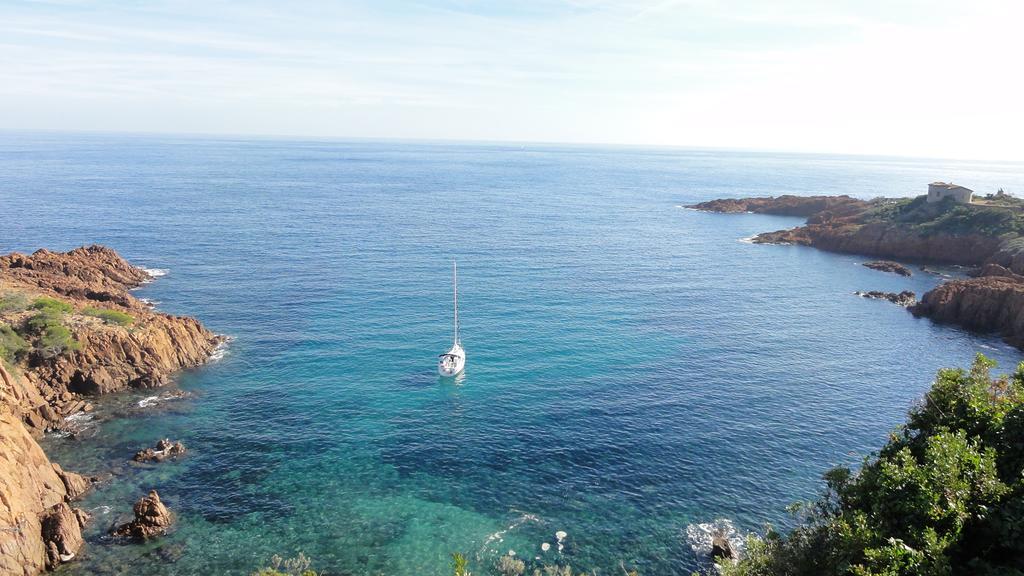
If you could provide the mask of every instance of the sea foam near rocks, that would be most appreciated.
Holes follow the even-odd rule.
[[[224,336],[223,340],[215,346],[208,359],[208,362],[215,362],[224,358],[227,354],[229,350],[229,345],[233,338],[229,336]]]
[[[157,404],[160,400],[159,396],[150,396],[138,401],[137,406],[140,408],[146,408]]]
[[[712,522],[693,524],[686,527],[686,540],[694,553],[705,567],[712,567],[713,563],[711,559],[712,545],[715,534],[720,533],[726,538],[740,557],[742,557],[745,543],[745,538],[735,527],[729,519],[717,519]]]

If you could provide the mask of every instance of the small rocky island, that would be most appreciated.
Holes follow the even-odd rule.
[[[917,302],[915,293],[912,291],[903,291],[899,293],[876,291],[856,291],[855,294],[864,298],[885,300],[903,307],[908,308],[914,306]]]
[[[0,539],[0,574],[31,575],[73,560],[83,542],[81,531],[89,517],[73,503],[88,490],[92,482],[51,462],[36,440],[46,431],[64,429],[67,417],[91,410],[101,394],[135,388],[146,388],[167,385],[176,371],[205,363],[224,338],[207,330],[195,319],[158,313],[128,292],[152,279],[144,270],[133,266],[108,247],[89,246],[62,253],[40,250],[30,255],[12,254],[0,258],[0,455]],[[131,535],[154,535],[167,526],[167,515],[155,493],[146,502],[136,506],[137,526],[126,529]],[[169,452],[181,453],[185,449],[174,445]]]
[[[928,194],[912,198],[881,198],[862,200],[847,196],[790,196],[712,200],[688,207],[697,210],[726,213],[746,212],[805,217],[806,224],[794,228],[759,234],[753,239],[754,243],[810,246],[829,251],[937,264],[952,264],[976,267],[974,278],[948,281],[923,295],[919,303],[910,303],[906,294],[862,293],[867,297],[880,297],[908,307],[913,314],[978,330],[1000,333],[1012,344],[1024,349],[1024,201],[1002,193],[979,197],[964,188],[943,183],[932,183]],[[881,261],[864,264],[872,268],[909,275],[910,270],[895,262]]]
[[[893,273],[901,276],[908,277],[913,275],[912,271],[907,267],[896,262],[883,260],[876,260],[863,263],[865,267],[879,271]]]

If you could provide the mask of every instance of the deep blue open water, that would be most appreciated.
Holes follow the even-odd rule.
[[[719,197],[792,194],[909,195],[923,193],[929,180],[951,179],[980,191],[1024,191],[1024,165],[663,149],[1,133],[0,143],[0,253],[103,243],[140,265],[169,272],[137,293],[169,312],[193,315],[234,339],[225,358],[180,378],[191,399],[131,409],[154,391],[108,398],[99,415],[120,414],[74,439],[49,438],[45,446],[65,466],[91,474],[115,468],[119,480],[102,486],[82,504],[95,515],[86,550],[63,574],[247,574],[274,555],[304,553],[326,574],[442,575],[454,550],[468,554],[475,574],[487,574],[500,554],[614,573],[621,561],[647,575],[687,574],[699,564],[686,528],[726,518],[742,532],[790,522],[784,507],[819,492],[821,474],[834,464],[853,463],[880,446],[942,366],[964,366],[981,350],[1008,369],[1022,357],[998,339],[916,319],[892,304],[853,297],[853,290],[926,291],[941,279],[921,271],[908,279],[863,268],[864,258],[799,247],[757,246],[739,239],[800,223],[794,218],[698,213],[678,205]],[[110,543],[102,532],[153,487],[180,517],[174,534],[143,546]],[[463,340],[470,360],[461,383],[438,381],[434,358],[450,344],[451,258],[459,261]],[[125,466],[133,452],[164,436],[184,441],[191,450],[184,460],[152,467]],[[559,554],[554,532],[568,533]]]

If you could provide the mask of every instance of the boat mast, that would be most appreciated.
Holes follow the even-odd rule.
[[[459,332],[458,309],[457,282],[457,263],[453,258],[453,275],[454,297],[454,343],[459,344]]]

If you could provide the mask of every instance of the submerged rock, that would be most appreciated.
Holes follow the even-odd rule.
[[[916,294],[912,291],[903,291],[899,293],[872,291],[865,292],[861,291],[853,293],[864,298],[877,299],[883,299],[903,307],[909,307],[913,306],[917,303]]]
[[[153,448],[148,448],[138,452],[134,455],[133,460],[137,462],[161,462],[169,458],[177,457],[186,453],[186,448],[180,441],[176,442],[172,442],[168,439],[160,439]]]
[[[863,266],[880,271],[894,273],[903,276],[908,277],[912,276],[912,271],[905,266],[896,262],[884,260],[877,260],[863,263]]]
[[[133,508],[134,519],[113,529],[110,533],[115,536],[127,537],[137,541],[144,541],[165,534],[167,530],[173,523],[173,516],[160,499],[156,490],[151,490],[148,495],[136,502]]]

